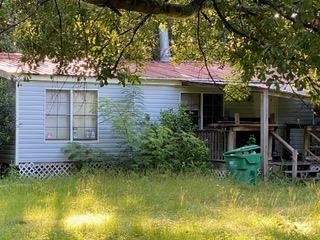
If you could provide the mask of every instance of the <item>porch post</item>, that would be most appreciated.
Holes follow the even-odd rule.
[[[228,143],[227,150],[229,151],[233,149],[234,149],[235,145],[236,133],[237,132],[233,131],[233,128],[230,128],[228,132]]]
[[[268,89],[264,89],[261,94],[260,113],[260,143],[261,147],[262,163],[261,165],[262,169],[262,176],[264,181],[268,181],[268,146],[269,140],[268,135],[269,129],[268,122],[269,108]]]

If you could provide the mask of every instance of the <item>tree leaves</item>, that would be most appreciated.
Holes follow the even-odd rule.
[[[213,0],[180,0],[173,3],[165,1],[152,0],[126,1],[105,1],[101,0],[91,1],[94,5],[80,1],[70,0],[47,0],[43,1],[23,0],[5,0],[0,9],[0,26],[4,28],[15,25],[14,31],[10,32],[9,42],[23,52],[27,62],[37,62],[48,56],[60,64],[61,74],[69,62],[75,59],[86,59],[88,67],[95,70],[102,85],[106,84],[109,78],[119,78],[121,83],[137,82],[137,76],[131,76],[129,65],[133,63],[138,66],[146,61],[157,60],[158,42],[158,28],[160,23],[166,23],[170,32],[172,60],[177,61],[183,61],[187,60],[200,61],[210,64],[217,61],[223,64],[227,63],[241,72],[241,78],[245,82],[258,77],[262,82],[278,84],[284,81],[294,84],[300,89],[305,88],[318,92],[318,74],[315,74],[320,67],[318,52],[320,48],[320,1],[315,0],[301,1],[282,0],[276,1],[253,1],[245,0],[239,1],[227,0],[223,1]],[[110,4],[121,12],[121,16],[114,11],[110,9]],[[268,74],[268,69],[273,69],[277,73],[272,75]],[[100,8],[107,3],[109,8]],[[180,16],[189,16],[181,20]],[[7,20],[11,13],[12,17]]]

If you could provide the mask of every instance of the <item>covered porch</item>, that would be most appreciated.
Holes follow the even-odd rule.
[[[277,168],[285,170],[285,166],[287,166],[293,179],[298,178],[298,164],[302,164],[302,161],[298,162],[298,150],[295,149],[280,136],[277,131],[283,132],[286,127],[278,124],[268,124],[266,144],[261,144],[263,136],[260,134],[261,124],[253,122],[251,123],[247,122],[243,123],[240,122],[236,123],[225,123],[221,122],[213,125],[212,128],[199,130],[197,135],[206,142],[209,149],[209,156],[216,169],[225,169],[225,161],[223,153],[238,147],[253,143],[264,146],[264,150],[261,146],[262,162],[261,168],[264,180],[267,180],[270,171],[273,166]],[[285,154],[288,159],[282,158]],[[288,169],[286,173],[290,173]],[[249,141],[253,139],[254,142]]]
[[[285,175],[291,177],[294,181],[300,178],[309,177],[320,177],[318,173],[320,169],[320,164],[315,173],[314,165],[318,166],[316,160],[320,162],[320,156],[318,159],[309,152],[309,157],[306,157],[308,141],[306,136],[312,136],[313,141],[318,141],[320,146],[320,133],[318,138],[305,133],[307,127],[315,123],[311,105],[300,107],[300,99],[294,101],[289,97],[271,93],[268,89],[263,89],[255,93],[254,101],[249,103],[237,104],[228,104],[224,102],[222,107],[213,107],[210,109],[222,109],[222,113],[218,111],[218,117],[212,118],[213,121],[204,125],[203,115],[208,115],[203,107],[204,103],[200,101],[199,113],[195,109],[195,105],[193,105],[193,112],[197,112],[197,117],[195,117],[199,124],[200,128],[198,132],[199,137],[207,142],[210,152],[210,158],[216,168],[223,168],[225,163],[223,153],[229,150],[245,145],[251,135],[255,136],[256,144],[261,146],[262,163],[261,167],[262,179],[267,180],[270,173],[270,169],[278,169]],[[248,115],[249,110],[245,107],[249,108],[253,106],[257,107],[252,111],[255,111],[256,115]],[[290,128],[293,124],[299,126],[299,130]],[[233,112],[233,117],[229,117],[232,110],[239,110],[239,112]],[[219,104],[212,100],[211,104]],[[313,156],[311,161],[310,155]],[[294,108],[295,110],[289,110]]]

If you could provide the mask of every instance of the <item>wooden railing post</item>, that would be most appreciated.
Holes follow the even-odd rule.
[[[308,157],[308,151],[310,147],[310,140],[309,129],[308,131],[307,127],[305,127],[304,132],[304,157],[305,159],[307,155]]]
[[[268,138],[269,126],[268,120],[269,112],[269,100],[268,89],[264,89],[261,94],[260,111],[260,143],[261,147],[262,165],[262,176],[264,181],[268,180],[268,167],[269,155],[268,157],[269,148],[268,144],[269,144]]]
[[[228,135],[228,151],[234,149],[235,145],[236,137],[236,132],[235,132],[230,129],[229,128]]]
[[[292,153],[292,181],[296,181],[297,177],[297,165],[298,151],[296,150],[295,149]]]
[[[279,135],[272,131],[271,133],[274,138],[278,140],[280,144],[284,146],[287,150],[291,152],[292,156],[292,180],[295,181],[296,181],[297,177],[297,167],[298,151],[295,149],[290,145],[282,138]]]

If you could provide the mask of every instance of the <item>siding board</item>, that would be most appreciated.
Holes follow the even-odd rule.
[[[30,81],[23,84],[19,89],[19,139],[18,143],[19,147],[19,159],[18,163],[33,162],[60,162],[66,160],[61,150],[69,141],[44,141],[44,132],[45,120],[44,116],[45,104],[45,89],[84,89],[82,85],[76,85],[68,83],[54,83],[37,81],[37,82]],[[144,85],[138,85],[142,90],[144,101],[144,111],[149,114],[153,121],[158,117],[161,110],[172,108],[176,108],[179,103],[179,98],[180,88],[173,86],[160,86],[154,85],[150,86]],[[84,144],[89,144],[94,148],[99,148],[106,151],[111,154],[116,154],[122,149],[122,139],[114,134],[110,123],[99,118],[100,123],[98,129],[98,141],[83,141]],[[100,88],[95,84],[86,84],[86,89],[99,89],[98,94],[99,98],[109,98],[115,100],[120,100],[124,98],[122,91],[123,87],[111,84],[107,86]]]
[[[282,98],[279,101],[278,120],[279,124],[286,126],[289,124],[293,124],[298,127],[290,129],[289,138],[289,142],[293,147],[299,151],[299,153],[303,153],[304,135],[304,125],[313,125],[313,114],[311,109],[311,105],[306,103],[301,100]],[[301,125],[299,128],[299,123]]]

